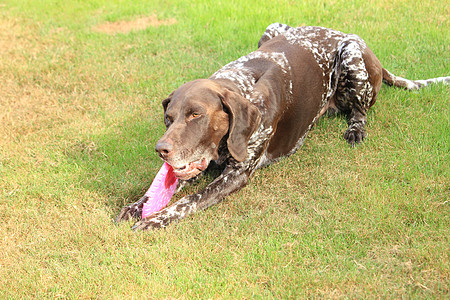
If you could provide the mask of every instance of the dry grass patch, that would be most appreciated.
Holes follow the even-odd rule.
[[[113,22],[108,22],[100,24],[94,27],[95,31],[108,34],[125,33],[129,32],[134,31],[144,30],[150,27],[158,27],[164,25],[172,25],[177,23],[176,19],[172,18],[165,20],[160,20],[156,15],[152,15],[147,17],[143,17],[136,19],[128,21],[124,20]]]

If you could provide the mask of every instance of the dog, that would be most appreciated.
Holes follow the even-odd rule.
[[[157,143],[155,148],[161,158],[171,166],[179,180],[177,191],[197,178],[206,170],[212,161],[224,167],[222,173],[201,191],[184,197],[168,207],[137,222],[132,229],[139,230],[166,227],[169,223],[180,220],[191,214],[205,209],[218,202],[231,193],[243,188],[256,170],[293,154],[303,143],[308,133],[319,118],[327,112],[331,114],[342,113],[348,117],[348,127],[343,136],[352,146],[362,142],[366,136],[365,127],[368,109],[375,103],[382,83],[408,90],[416,90],[438,81],[448,85],[450,77],[444,77],[414,81],[395,76],[382,67],[380,62],[360,37],[321,27],[308,26],[295,28],[275,22],[267,27],[258,44],[257,50],[226,65],[216,72],[208,79],[200,79],[186,83],[172,93],[162,102],[166,132]],[[145,196],[138,201],[123,208],[115,221],[119,222],[131,218],[140,219],[143,204],[149,199]]]

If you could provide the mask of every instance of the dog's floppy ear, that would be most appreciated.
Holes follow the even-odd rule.
[[[166,112],[168,104],[169,104],[171,100],[174,93],[173,91],[168,97],[169,98],[167,98],[162,101],[162,105],[164,110],[164,114]]]
[[[165,116],[165,113],[170,102],[174,93],[173,91],[168,97],[169,98],[167,98],[162,101],[162,105],[164,110],[164,122],[166,126],[166,128],[167,128],[169,124],[168,121]]]
[[[261,114],[258,108],[240,95],[227,89],[223,94],[221,98],[224,107],[228,110],[230,122],[229,123],[229,134],[227,142],[228,149],[233,157],[240,162],[244,161],[247,156],[247,150],[249,138],[259,125],[261,120]]]

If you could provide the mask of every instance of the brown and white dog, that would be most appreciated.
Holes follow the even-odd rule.
[[[170,206],[136,223],[134,229],[160,228],[219,202],[229,194],[244,187],[255,170],[295,153],[318,118],[326,112],[342,112],[348,116],[348,128],[343,137],[352,145],[365,139],[366,112],[375,102],[382,83],[410,90],[417,89],[436,82],[450,83],[450,77],[414,81],[395,76],[383,68],[375,55],[358,36],[320,27],[306,27],[292,28],[286,25],[276,23],[269,26],[259,41],[258,50],[224,66],[208,79],[200,79],[184,84],[163,101],[164,119],[167,131],[157,143],[156,150],[163,159],[174,168],[175,175],[180,179],[178,190],[194,179],[207,168],[211,161],[224,166],[223,172],[202,191],[182,198]],[[144,197],[137,202],[123,208],[116,221],[140,218],[143,205],[148,199]]]

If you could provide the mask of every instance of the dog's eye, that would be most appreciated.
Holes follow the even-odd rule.
[[[200,117],[200,113],[195,113],[195,112],[191,114],[192,119],[193,118],[197,118]]]

